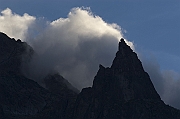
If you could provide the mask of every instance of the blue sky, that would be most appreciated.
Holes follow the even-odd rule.
[[[168,103],[180,109],[180,104],[177,102],[180,98],[180,87],[179,89],[180,81],[180,46],[180,1],[178,0],[116,0],[112,1],[108,0],[60,0],[37,0],[39,1],[31,0],[0,0],[0,11],[9,8],[15,13],[21,15],[26,13],[37,18],[43,18],[47,21],[52,21],[56,20],[60,18],[66,18],[71,9],[75,7],[89,7],[94,15],[97,15],[103,19],[107,23],[115,23],[119,25],[122,29],[125,38],[134,43],[135,48],[139,55],[142,59],[145,67],[152,78],[156,88],[167,88],[165,95],[163,99]],[[163,97],[164,94],[159,90],[159,94]],[[178,82],[174,82],[177,78]],[[170,80],[165,78],[170,77]],[[170,97],[176,97],[172,99]],[[155,81],[158,79],[160,81]],[[163,73],[161,72],[166,71]]]
[[[122,28],[128,32],[123,34],[128,40],[133,41],[137,48],[137,49],[152,53],[157,59],[160,64],[161,68],[166,69],[176,70],[176,71],[180,72],[180,67],[179,69],[180,61],[179,45],[180,43],[180,0],[151,0],[147,1],[139,0],[116,0],[113,2],[109,0],[97,0],[99,1],[91,0],[92,1],[78,0],[46,0],[47,1],[41,0],[35,1],[29,0],[23,1],[25,0],[0,0],[1,4],[0,5],[0,10],[4,10],[7,7],[13,10],[13,12],[20,14],[27,13],[33,16],[40,17],[45,17],[46,19],[51,21],[59,18],[60,17],[66,17],[70,10],[74,7],[79,7],[83,6],[86,7],[90,7],[93,13],[103,18],[106,22],[111,23],[116,23],[122,27]]]

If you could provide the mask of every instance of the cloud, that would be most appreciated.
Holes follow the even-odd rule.
[[[153,54],[146,54],[142,55],[139,51],[140,58],[143,64],[145,71],[147,71],[150,76],[151,79],[157,91],[161,98],[165,103],[177,108],[180,109],[180,102],[179,104],[180,96],[180,75],[176,72],[172,70],[161,70],[161,67],[160,67],[158,62],[154,56]]]
[[[31,16],[26,13],[22,16],[18,15],[19,14],[12,13],[11,9],[7,8],[8,9],[3,10],[0,15],[0,32],[3,32],[7,34],[8,36],[13,37],[17,39],[21,39],[24,40],[28,29],[33,22],[35,21],[35,17]]]
[[[167,71],[163,71],[162,73],[165,84],[164,82],[164,93],[162,95],[162,99],[168,104],[172,105],[172,106],[177,108],[180,109],[180,102],[179,104],[180,98],[180,77],[178,73],[177,75],[177,72],[170,70]]]
[[[114,57],[118,47],[118,43],[119,39],[123,37],[122,35],[120,26],[114,23],[110,24],[105,22],[102,18],[98,16],[93,14],[90,10],[90,8],[81,8],[77,7],[72,9],[68,14],[67,18],[60,18],[54,21],[50,22],[44,22],[46,27],[40,34],[33,38],[28,38],[27,41],[35,50],[38,54],[32,61],[28,71],[33,78],[40,79],[47,74],[52,71],[57,71],[63,76],[70,81],[73,85],[79,89],[90,86],[92,85],[93,79],[98,69],[98,66],[100,63],[106,66],[110,66],[111,63]],[[132,48],[133,46],[132,42],[126,41]]]

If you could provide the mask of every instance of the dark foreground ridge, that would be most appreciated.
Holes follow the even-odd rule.
[[[77,91],[68,81],[58,74],[50,74],[44,78],[46,89],[42,87],[34,81],[24,76],[21,72],[21,64],[29,62],[34,52],[32,48],[27,44],[19,40],[17,41],[8,37],[8,36],[0,32],[0,119],[180,119],[180,111],[165,104],[164,103],[156,91],[152,83],[148,74],[143,69],[141,62],[138,58],[136,53],[127,45],[123,38],[119,44],[119,49],[113,62],[111,67],[106,68],[100,64],[97,74],[94,79],[92,87],[84,88],[78,95]]]

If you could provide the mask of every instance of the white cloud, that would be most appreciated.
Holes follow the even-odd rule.
[[[20,39],[24,40],[26,34],[28,29],[33,22],[34,22],[36,18],[27,14],[26,13],[22,16],[19,15],[14,13],[14,15],[11,10],[11,9],[8,8],[6,9],[1,12],[0,19],[0,31],[6,33],[8,36],[13,37],[16,39]]]
[[[33,75],[38,72],[41,74],[38,76],[42,76],[41,70],[48,72],[51,70],[55,70],[59,72],[66,78],[74,85],[80,89],[84,87],[91,86],[92,84],[93,78],[98,69],[98,65],[101,63],[106,66],[110,66],[111,63],[114,57],[118,47],[118,43],[119,39],[123,37],[122,35],[120,26],[114,23],[110,24],[105,22],[101,17],[95,15],[91,12],[89,8],[81,8],[73,8],[68,14],[67,18],[60,18],[52,22],[48,22],[46,25],[46,29],[40,34],[32,40],[32,39],[27,40],[39,54],[39,56],[32,64],[40,65],[36,70],[30,71],[31,73],[34,71]],[[133,46],[132,42],[126,41],[132,48]],[[34,65],[30,66],[35,67]]]

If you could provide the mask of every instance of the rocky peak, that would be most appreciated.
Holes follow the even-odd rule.
[[[159,99],[160,101],[160,98],[155,89],[151,81],[149,76],[144,70],[141,62],[138,58],[137,54],[125,43],[124,39],[121,39],[121,42],[119,42],[119,49],[116,54],[116,56],[113,61],[112,65],[110,69],[112,70],[114,79],[118,80],[118,85],[116,90],[120,89],[121,94],[123,94],[124,95],[120,97],[124,97],[123,99],[127,101],[127,100],[136,99]]]
[[[44,78],[45,87],[50,91],[53,93],[58,94],[62,96],[68,97],[71,93],[71,96],[76,96],[79,91],[75,88],[65,79],[60,75],[57,73],[53,73],[55,74],[50,74]]]
[[[127,49],[131,51],[133,50],[128,46],[123,38],[122,37],[119,43],[118,51],[123,51],[123,49]]]
[[[113,69],[117,71],[115,72],[127,72],[140,71],[144,71],[144,69],[143,69],[141,61],[138,59],[137,55],[125,42],[123,38],[122,38],[120,43],[119,41],[119,46],[118,50],[119,49],[117,53],[116,52],[116,56],[111,67]]]
[[[136,53],[125,43],[124,39],[121,39],[121,42],[119,42],[119,49],[116,54],[116,56],[113,61],[112,66],[106,68],[100,64],[97,74],[94,79],[92,88],[86,88],[82,90],[77,99],[75,113],[75,118],[84,118],[82,117],[91,118],[121,118],[125,119],[136,118],[138,119],[140,116],[145,115],[141,118],[147,118],[150,110],[155,110],[159,108],[154,105],[148,109],[143,108],[152,104],[156,104],[163,107],[165,105],[156,91],[152,83],[148,74],[144,70],[141,62],[138,58]],[[147,110],[144,112],[138,112],[139,108],[141,110]],[[151,112],[155,115],[158,114],[155,112]],[[131,116],[127,115],[131,113]]]

